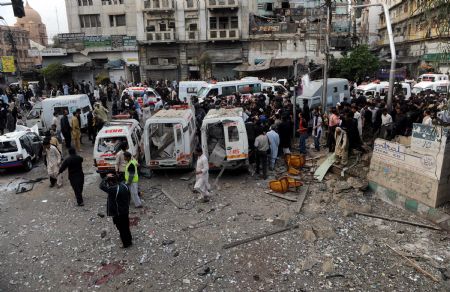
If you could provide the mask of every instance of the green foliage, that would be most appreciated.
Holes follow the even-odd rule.
[[[375,55],[371,53],[367,45],[360,45],[352,50],[349,54],[345,55],[341,59],[336,59],[332,57],[330,61],[330,76],[332,77],[345,78],[351,80],[361,80],[368,76],[373,76],[379,68],[379,60]]]
[[[62,80],[70,74],[70,69],[64,66],[59,62],[57,63],[52,63],[50,64],[46,67],[40,70],[40,73],[45,77],[47,81],[53,82]]]

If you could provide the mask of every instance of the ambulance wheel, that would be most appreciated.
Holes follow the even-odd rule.
[[[30,171],[33,167],[33,166],[32,162],[30,158],[28,158],[24,161],[23,165],[26,171]]]

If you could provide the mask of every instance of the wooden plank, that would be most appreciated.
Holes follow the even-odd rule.
[[[396,222],[399,223],[406,224],[419,227],[426,228],[434,230],[442,230],[442,228],[435,226],[418,223],[407,221],[400,219],[396,218],[392,218],[379,215],[372,214],[360,212],[356,212],[354,213],[363,216],[374,218],[381,219],[388,221]]]
[[[436,282],[440,282],[440,280],[436,277],[428,272],[422,268],[414,261],[408,258],[402,253],[394,249],[388,245],[387,245],[390,249],[407,261],[411,266],[424,275],[428,277],[432,280]]]
[[[181,207],[177,201],[163,189],[161,189],[161,191],[175,206],[179,209],[183,209],[183,207]]]
[[[227,249],[231,248],[247,243],[260,239],[270,236],[288,231],[294,229],[298,228],[300,226],[297,224],[292,226],[291,226],[281,229],[254,236],[246,239],[240,240],[237,241],[232,243],[226,244],[223,247],[223,249]]]
[[[322,181],[324,177],[330,168],[336,161],[336,157],[334,153],[327,157],[327,158],[317,169],[314,174],[314,179],[315,177],[318,181]]]
[[[268,191],[265,192],[265,193],[276,197],[279,198],[287,200],[293,202],[297,202],[297,199],[293,197],[280,194]]]

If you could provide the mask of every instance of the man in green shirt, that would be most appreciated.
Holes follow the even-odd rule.
[[[126,162],[125,171],[125,182],[129,187],[132,199],[133,199],[136,208],[143,208],[142,203],[139,197],[138,192],[138,184],[139,180],[138,167],[138,163],[132,156],[130,152],[125,152],[124,154],[124,158]]]

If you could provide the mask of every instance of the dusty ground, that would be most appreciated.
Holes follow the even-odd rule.
[[[215,191],[211,202],[206,204],[197,203],[188,181],[179,179],[191,175],[186,172],[162,172],[150,179],[142,179],[141,185],[146,207],[141,211],[131,208],[132,233],[134,238],[133,248],[121,250],[118,234],[110,218],[98,216],[105,213],[106,195],[98,189],[99,177],[93,173],[92,161],[86,160],[85,207],[76,207],[74,198],[67,181],[62,189],[50,189],[47,181],[37,184],[31,192],[16,195],[13,190],[22,177],[35,178],[46,176],[42,164],[29,173],[11,172],[0,175],[0,291],[114,291],[323,291],[449,291],[450,265],[450,237],[442,232],[359,216],[347,216],[350,210],[358,210],[425,223],[421,219],[383,203],[357,189],[356,181],[342,181],[330,174],[323,183],[314,183],[289,196],[300,196],[306,193],[306,199],[300,213],[296,212],[297,204],[265,194],[267,183],[242,172],[228,172],[219,182],[220,190]],[[222,245],[297,223],[299,228],[225,250]],[[402,252],[440,281],[435,282],[410,266],[387,246]],[[161,186],[179,202],[180,210],[160,192]],[[89,157],[91,152],[86,149],[82,155]],[[211,182],[217,175],[212,173]]]

